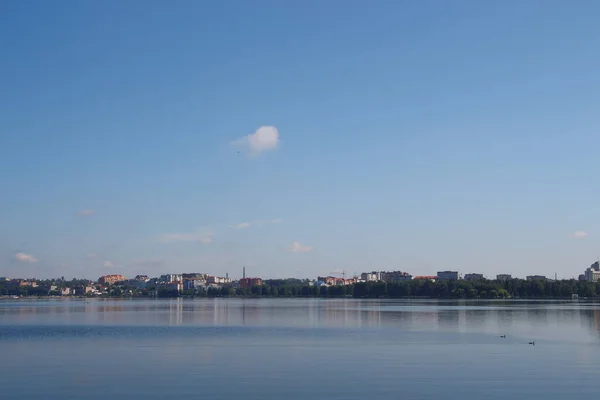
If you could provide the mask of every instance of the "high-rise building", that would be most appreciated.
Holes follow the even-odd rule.
[[[593,264],[591,268],[586,269],[586,270],[584,274],[585,276],[585,280],[591,282],[598,282],[600,279],[600,271],[593,268]]]
[[[475,273],[464,274],[464,280],[469,281],[474,281],[483,280],[484,278],[483,274]]]
[[[437,273],[437,279],[441,281],[442,280],[458,280],[459,278],[459,273],[456,271],[440,271],[438,272]]]

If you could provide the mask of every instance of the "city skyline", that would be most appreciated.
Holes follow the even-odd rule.
[[[582,1],[575,7],[560,1],[486,4],[475,1],[409,3],[383,0],[375,7],[356,1],[257,2],[183,2],[180,8],[163,3],[19,2],[4,3],[0,17],[0,45],[4,56],[0,66],[0,108],[5,111],[0,123],[0,277],[95,277],[107,274],[137,275],[199,270],[221,275],[237,273],[244,266],[263,278],[314,277],[336,271],[406,270],[415,275],[430,275],[445,269],[474,273],[576,277],[600,256],[597,173],[600,163],[593,151],[600,146],[599,85],[600,44],[599,3]]]

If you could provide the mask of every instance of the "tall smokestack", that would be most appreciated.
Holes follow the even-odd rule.
[[[243,277],[245,280],[246,275],[245,270],[245,265],[243,268]]]

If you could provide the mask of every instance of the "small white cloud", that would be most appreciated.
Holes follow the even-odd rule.
[[[253,155],[259,155],[261,152],[273,150],[277,148],[280,142],[278,129],[273,126],[261,126],[254,133],[238,139],[230,143],[233,144],[232,145],[246,150]]]
[[[244,229],[248,228],[252,226],[262,226],[266,224],[278,224],[283,222],[283,219],[278,218],[280,219],[267,220],[269,221],[259,220],[243,222],[237,224],[232,227],[235,229]]]
[[[90,209],[86,209],[84,210],[80,210],[78,213],[78,215],[83,216],[90,216],[94,214],[95,212],[94,210]]]
[[[204,244],[208,244],[212,243],[213,239],[213,233],[208,232],[206,233],[198,233],[190,234],[172,233],[164,234],[158,237],[158,241],[161,243],[190,242],[198,242]]]
[[[580,230],[578,230],[572,233],[572,237],[577,238],[575,239],[580,239],[584,238],[588,236],[588,234],[586,231]]]
[[[250,227],[252,224],[252,222],[242,222],[237,224],[233,227],[236,229],[244,229]]]
[[[89,253],[88,255],[87,253],[87,258],[92,259],[97,258],[98,256],[98,254],[94,253]]]
[[[39,260],[34,256],[33,255],[21,252],[19,252],[15,254],[15,259],[20,262],[25,263],[37,263]]]
[[[115,266],[113,262],[107,260],[103,262],[103,266],[107,268],[111,268]]]
[[[293,252],[299,253],[300,252],[309,252],[313,250],[313,247],[311,246],[307,246],[303,245],[298,242],[293,242],[291,246],[288,249],[288,251]]]

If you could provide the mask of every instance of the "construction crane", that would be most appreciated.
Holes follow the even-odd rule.
[[[343,269],[341,272],[337,271],[333,271],[329,273],[330,276],[341,275],[343,276],[341,277],[345,279],[345,272]]]

